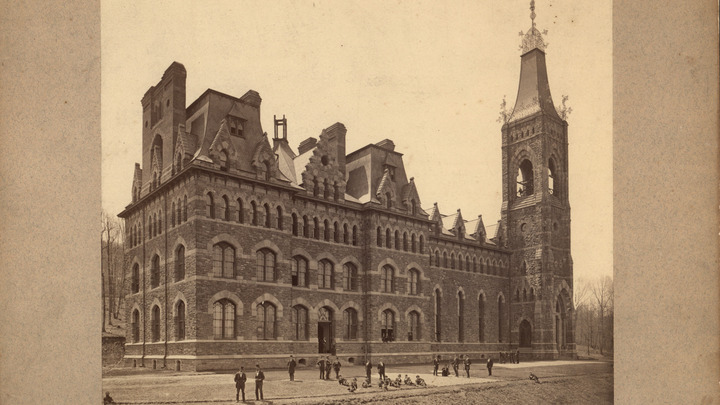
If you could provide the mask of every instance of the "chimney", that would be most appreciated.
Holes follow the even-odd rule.
[[[385,139],[375,144],[377,147],[391,151],[394,151],[395,147],[395,145],[392,140],[388,139]]]
[[[301,155],[315,147],[317,143],[317,139],[313,137],[310,137],[302,141],[298,147],[298,154]]]

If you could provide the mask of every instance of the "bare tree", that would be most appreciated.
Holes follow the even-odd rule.
[[[612,277],[606,276],[598,279],[592,284],[591,288],[592,294],[595,299],[599,316],[599,328],[598,332],[600,335],[599,340],[600,354],[603,354],[605,342],[605,327],[604,322],[609,303],[612,299],[613,285]]]

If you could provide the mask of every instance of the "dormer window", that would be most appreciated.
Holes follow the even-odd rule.
[[[395,167],[390,165],[385,165],[383,170],[387,170],[390,178],[390,180],[395,181]]]
[[[244,137],[244,125],[245,120],[237,117],[232,116],[228,116],[227,118],[230,134],[234,136]]]

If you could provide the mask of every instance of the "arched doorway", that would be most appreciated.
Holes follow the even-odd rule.
[[[527,320],[523,320],[519,326],[520,340],[519,347],[531,347],[532,343],[532,328],[530,322]]]
[[[318,353],[324,353],[335,354],[334,333],[333,312],[331,308],[327,307],[321,307],[318,311]]]

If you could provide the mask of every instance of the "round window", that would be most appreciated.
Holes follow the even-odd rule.
[[[323,155],[321,158],[321,163],[326,166],[329,162],[329,157],[327,155]]]
[[[523,233],[527,231],[527,223],[522,223],[520,227],[521,232],[523,232]]]

